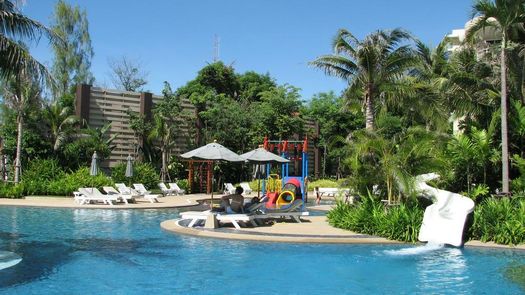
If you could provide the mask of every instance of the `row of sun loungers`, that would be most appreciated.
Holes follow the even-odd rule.
[[[136,198],[142,198],[152,203],[158,202],[159,194],[153,194],[141,184],[134,184],[133,188],[129,187],[122,183],[115,183],[116,188],[108,186],[103,187],[105,194],[101,192],[96,188],[81,188],[76,192],[74,192],[74,198],[77,203],[81,205],[101,202],[112,206],[118,202],[124,202],[125,204],[134,203]]]
[[[162,182],[158,184],[158,186],[161,190],[163,194],[167,196],[170,195],[182,195],[186,192],[178,186],[177,183],[168,183],[168,186]]]
[[[203,224],[208,218],[210,214],[214,214],[218,222],[223,223],[232,223],[237,230],[241,228],[240,224],[245,224],[249,222],[254,226],[257,226],[257,221],[273,218],[290,218],[299,223],[301,223],[300,216],[309,216],[309,212],[300,210],[303,208],[303,200],[296,200],[288,207],[280,209],[269,209],[265,208],[263,203],[254,204],[248,208],[247,213],[237,214],[214,213],[209,210],[201,212],[191,211],[181,213],[181,219],[185,219],[189,220],[188,227],[191,227]]]

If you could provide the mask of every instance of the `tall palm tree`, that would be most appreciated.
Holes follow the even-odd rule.
[[[400,80],[404,73],[414,62],[414,55],[409,45],[400,45],[402,41],[407,41],[412,38],[406,31],[399,29],[387,31],[379,30],[367,36],[360,41],[345,29],[340,29],[333,42],[334,54],[321,56],[310,63],[314,66],[324,70],[329,75],[339,77],[347,81],[352,92],[361,95],[365,108],[366,129],[374,131],[375,101],[381,97],[386,99],[391,98],[407,89]]]
[[[500,54],[501,74],[501,131],[502,179],[502,193],[509,193],[509,166],[508,143],[508,133],[507,118],[508,114],[507,103],[507,65],[506,54],[511,34],[525,23],[525,0],[476,0],[473,6],[473,17],[477,16],[472,22],[467,31],[467,40],[475,41],[476,33],[484,30],[488,27],[496,28],[501,34],[501,50]]]
[[[14,0],[2,0],[0,3],[0,78],[7,79],[12,75],[21,72],[24,68],[27,73],[34,73],[40,78],[48,82],[52,82],[51,76],[45,67],[31,56],[27,48],[16,41],[23,40],[33,42],[38,41],[41,35],[47,36],[51,42],[58,42],[59,38],[49,29],[40,23],[29,18],[21,14]]]

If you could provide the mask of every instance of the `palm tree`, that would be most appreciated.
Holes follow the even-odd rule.
[[[413,125],[417,125],[424,124],[428,130],[434,130],[443,131],[449,129],[449,121],[450,114],[443,100],[443,96],[440,89],[437,85],[444,74],[447,67],[446,44],[445,40],[440,43],[437,47],[431,48],[419,40],[415,40],[414,65],[410,70],[406,80],[407,86],[412,87],[413,91],[410,95],[405,95],[403,99],[396,105],[396,112],[403,115],[404,118]]]
[[[319,57],[310,64],[324,70],[327,75],[336,76],[348,81],[350,91],[361,95],[365,108],[366,129],[374,131],[375,105],[375,100],[381,97],[388,98],[389,95],[398,94],[407,90],[400,80],[404,73],[414,62],[414,56],[411,48],[407,45],[400,46],[401,42],[412,38],[406,31],[399,29],[388,31],[379,30],[367,36],[361,41],[356,38],[347,30],[341,28],[333,42],[334,54]]]
[[[525,22],[525,0],[476,0],[473,6],[473,17],[476,16],[467,31],[467,39],[471,41],[475,39],[477,33],[484,30],[488,27],[496,28],[501,34],[501,50],[500,54],[501,74],[501,134],[502,188],[502,192],[506,194],[509,193],[509,166],[508,143],[508,133],[507,118],[508,114],[507,105],[507,69],[506,52],[511,34]]]
[[[377,131],[372,132],[365,130],[354,132],[352,145],[349,145],[351,155],[347,160],[354,172],[353,180],[354,184],[361,193],[365,193],[364,188],[371,190],[374,184],[385,189],[388,204],[399,203],[400,199],[399,192],[403,189],[406,193],[410,193],[410,179],[414,176],[432,171],[441,171],[444,163],[441,151],[441,139],[435,136],[435,133],[429,132],[420,127],[412,127],[389,138],[383,134],[381,126]]]
[[[62,106],[58,100],[56,100],[50,104],[45,107],[43,114],[47,124],[48,124],[52,144],[55,152],[63,145],[65,141],[71,133],[73,125],[79,122],[79,118],[71,113],[73,113],[71,108],[67,106]]]
[[[165,182],[169,176],[167,168],[168,157],[168,153],[174,143],[174,137],[175,125],[167,118],[163,116],[161,112],[156,112],[153,119],[153,128],[150,133],[149,138],[151,140],[158,140],[159,142],[161,153],[161,174],[160,172],[161,181]]]
[[[9,79],[11,75],[19,73],[24,69],[28,73],[33,73],[40,78],[49,82],[53,80],[45,67],[31,56],[27,48],[16,41],[17,40],[38,41],[41,35],[46,35],[52,43],[58,42],[59,38],[49,29],[40,23],[29,18],[21,14],[15,2],[11,0],[0,1],[0,79]]]

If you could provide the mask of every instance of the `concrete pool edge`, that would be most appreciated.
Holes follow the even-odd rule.
[[[316,243],[339,244],[398,244],[401,242],[349,232],[341,234],[340,229],[333,228],[324,234],[306,234],[300,230],[295,229],[295,234],[289,232],[294,232],[294,228],[306,224],[288,223],[280,223],[281,227],[285,229],[291,229],[288,233],[282,232],[271,232],[271,227],[257,228],[244,228],[240,230],[230,229],[222,229],[219,231],[201,228],[189,228],[179,224],[180,219],[170,219],[162,222],[160,225],[162,229],[170,233],[180,234],[201,237],[221,239],[271,242],[294,243]],[[321,216],[312,216],[305,218],[311,225],[313,221],[318,224],[323,221],[315,221],[321,219],[325,218]]]
[[[139,198],[137,199],[137,203],[130,204],[118,203],[112,206],[104,204],[88,204],[82,205],[75,203],[73,197],[58,197],[36,196],[29,196],[22,199],[16,199],[0,198],[0,206],[40,207],[43,208],[59,208],[82,209],[152,209],[175,208],[181,208],[199,205],[199,201],[209,199],[209,196],[202,194],[196,194],[192,195],[172,196],[160,197],[158,203],[150,203],[149,201]]]
[[[329,226],[324,234],[312,234],[304,231],[305,227],[299,228],[302,224],[293,223],[279,224],[282,227],[287,229],[289,233],[278,232],[280,233],[271,232],[271,227],[259,228],[243,228],[240,230],[229,228],[218,230],[199,228],[189,228],[180,224],[181,219],[172,219],[161,222],[160,227],[165,231],[171,234],[179,234],[204,238],[268,242],[291,243],[308,243],[331,244],[393,244],[422,245],[422,243],[417,243],[413,244],[390,240],[383,238],[354,233],[350,231],[344,231],[327,225],[325,217],[321,216],[308,216],[305,220],[310,221],[310,224],[317,224],[326,223],[321,226]],[[464,247],[469,248],[482,248],[503,249],[525,251],[525,244],[514,246],[502,245],[489,242],[484,242],[473,240],[465,243]]]

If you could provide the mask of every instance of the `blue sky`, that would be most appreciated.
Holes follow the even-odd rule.
[[[288,83],[302,89],[302,99],[309,100],[313,94],[332,90],[338,93],[345,87],[345,82],[327,75],[309,66],[308,62],[321,55],[331,53],[331,41],[339,28],[346,28],[359,38],[378,29],[404,28],[428,44],[435,45],[453,29],[462,28],[469,18],[472,0],[447,0],[437,1],[403,0],[394,1],[384,0],[353,1],[349,0],[188,0],[127,1],[121,0],[71,0],[67,2],[86,9],[90,26],[90,33],[95,54],[91,69],[99,85],[110,86],[108,59],[124,56],[140,60],[149,74],[146,89],[156,94],[160,93],[163,81],[169,81],[174,89],[193,79],[201,68],[213,60],[215,34],[220,38],[220,59],[227,64],[232,64],[237,72],[253,71],[270,74],[280,84]],[[26,0],[22,13],[49,25],[56,0]],[[52,51],[44,40],[32,49],[32,54],[47,65],[51,65]]]

